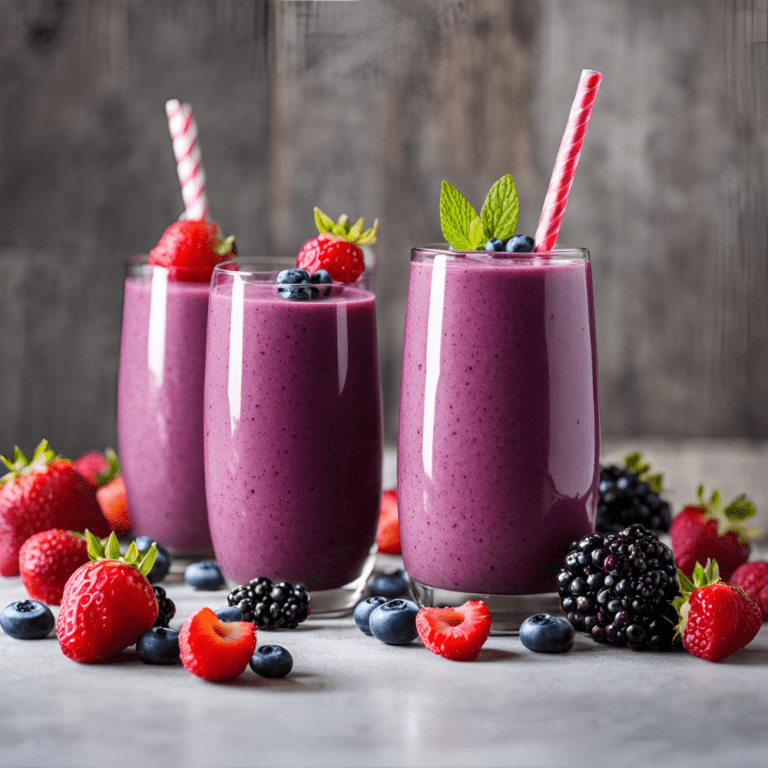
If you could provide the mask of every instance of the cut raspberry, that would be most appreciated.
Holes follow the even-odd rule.
[[[740,587],[760,608],[764,622],[768,620],[768,562],[762,561],[753,561],[744,564],[737,568],[728,581],[729,585]]]
[[[301,248],[297,257],[297,267],[305,269],[311,274],[320,269],[325,269],[335,281],[347,283],[355,282],[364,270],[363,252],[359,247],[344,238],[330,234],[321,234],[305,243]]]
[[[183,626],[179,637],[181,660],[187,670],[204,679],[211,681],[220,681],[237,677],[245,670],[256,648],[256,627],[250,622],[221,622],[210,608],[205,607],[190,615]]]
[[[385,554],[401,554],[401,544],[399,528],[397,499],[396,490],[388,490],[383,492],[377,534],[378,551]]]
[[[205,282],[209,281],[215,265],[235,257],[234,237],[219,239],[217,223],[193,220],[181,220],[174,223],[166,229],[156,246],[150,252],[148,264],[167,268],[172,279],[182,281]]]
[[[419,636],[426,648],[436,654],[457,661],[467,661],[475,659],[490,633],[492,619],[485,603],[481,601],[469,601],[456,608],[420,608],[416,618],[416,624]]]

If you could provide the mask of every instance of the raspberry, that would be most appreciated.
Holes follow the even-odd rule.
[[[469,601],[456,608],[420,608],[416,618],[417,633],[427,649],[436,654],[457,661],[467,661],[475,658],[489,635],[492,621],[487,607],[483,601]]]
[[[252,622],[234,622],[226,623],[219,620],[210,608],[204,607],[188,617],[181,630],[179,639],[181,659],[185,668],[197,676],[210,681],[220,681],[237,677],[245,670],[256,648],[256,631]]]
[[[768,620],[768,562],[762,561],[757,561],[746,563],[737,568],[728,581],[731,586],[737,586],[744,590],[747,594],[759,606],[764,621]]]

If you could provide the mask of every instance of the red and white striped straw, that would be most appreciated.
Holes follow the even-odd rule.
[[[575,97],[553,171],[535,238],[535,252],[549,251],[554,248],[565,209],[597,93],[603,74],[589,70],[582,70]]]
[[[181,104],[177,99],[166,101],[166,113],[175,156],[177,163],[177,170],[186,211],[185,218],[193,220],[200,220],[206,218],[209,212],[208,202],[205,190],[206,176],[201,160],[201,154],[197,141],[197,127],[190,104]]]

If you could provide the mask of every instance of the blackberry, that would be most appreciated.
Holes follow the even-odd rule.
[[[251,621],[260,629],[294,629],[310,615],[310,596],[302,584],[294,585],[285,581],[274,584],[267,577],[257,577],[245,585],[241,585],[232,590],[227,597],[228,604],[242,610],[244,621]]]
[[[175,605],[171,599],[167,597],[164,588],[157,586],[153,586],[153,590],[157,599],[159,607],[158,616],[153,626],[167,628],[171,619],[174,617],[176,609]]]
[[[599,496],[596,521],[596,531],[606,533],[617,533],[632,524],[638,523],[653,531],[665,532],[669,531],[671,520],[669,503],[660,498],[662,479],[661,474],[649,475],[650,465],[643,461],[640,453],[632,453],[625,458],[625,468],[613,465],[600,468]]]
[[[634,524],[615,534],[590,534],[573,544],[557,577],[561,608],[576,631],[589,635],[597,642],[629,647],[634,650],[668,650],[680,643],[673,640],[675,611],[670,602],[680,594],[672,550],[642,525]]]

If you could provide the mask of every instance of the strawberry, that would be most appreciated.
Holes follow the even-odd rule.
[[[383,492],[377,533],[378,551],[385,554],[401,554],[401,545],[399,529],[397,499],[396,490],[388,490]]]
[[[218,234],[218,225],[213,222],[183,219],[174,223],[165,230],[158,243],[149,253],[149,264],[168,268],[171,279],[182,281],[209,282],[215,264],[234,258],[236,254],[233,236],[221,240]]]
[[[758,535],[759,531],[747,528],[745,521],[755,515],[756,511],[753,503],[742,494],[724,508],[719,491],[715,490],[707,502],[704,498],[704,486],[700,485],[697,490],[698,504],[687,505],[674,519],[670,528],[670,535],[675,561],[679,569],[690,578],[697,562],[703,563],[710,559],[717,560],[722,578],[728,580],[735,569],[748,560],[750,552],[749,536]]]
[[[758,606],[741,588],[728,585],[720,580],[719,568],[715,560],[709,560],[705,569],[698,562],[694,567],[691,580],[681,571],[677,572],[682,596],[674,599],[672,603],[678,614],[677,634],[681,635],[685,649],[691,654],[710,661],[719,661],[746,646],[757,634],[762,624],[762,615]]]
[[[104,454],[98,451],[90,451],[74,460],[73,465],[76,471],[84,477],[93,487],[97,487],[97,475],[108,470],[108,462]]]
[[[486,604],[481,601],[469,601],[456,608],[421,608],[416,617],[416,625],[419,637],[428,650],[438,655],[457,661],[467,661],[476,658],[490,632],[492,620]]]
[[[256,647],[256,629],[253,623],[245,621],[233,622],[221,622],[210,608],[204,607],[189,616],[182,627],[179,638],[180,651],[182,663],[187,670],[204,679],[211,681],[221,681],[236,677],[244,671],[253,655]]]
[[[738,567],[729,580],[729,585],[739,587],[745,591],[759,607],[764,621],[768,620],[768,562],[762,561],[756,561],[746,563]]]
[[[63,653],[72,660],[84,663],[99,662],[107,659],[136,642],[141,635],[155,623],[159,609],[157,598],[146,576],[151,568],[156,554],[154,543],[146,554],[140,553],[133,542],[124,556],[120,558],[120,548],[114,532],[110,534],[105,547],[90,531],[86,531],[88,551],[92,561],[78,568],[66,583],[56,626],[57,635]]]
[[[116,453],[111,448],[107,448],[105,454],[108,465],[107,469],[97,475],[96,480],[98,487],[96,493],[98,503],[104,516],[109,522],[117,536],[122,536],[130,530],[131,524],[124,481],[120,475],[120,464]]]
[[[82,531],[88,528],[100,536],[107,536],[111,528],[100,510],[93,487],[75,470],[72,462],[61,458],[43,440],[36,448],[31,461],[16,447],[11,461],[0,455],[0,459],[11,471],[0,478],[0,575],[11,576],[19,573],[19,551],[24,541],[37,532],[55,528]]]
[[[21,547],[19,555],[19,567],[21,578],[30,598],[51,605],[60,605],[65,585],[70,576],[82,565],[89,562],[86,539],[77,533],[60,529],[49,529],[35,534],[26,540]]]
[[[297,267],[305,269],[311,274],[320,269],[327,270],[335,282],[354,283],[363,272],[365,267],[363,253],[359,246],[375,242],[378,228],[378,219],[372,228],[363,232],[363,218],[359,219],[353,226],[348,225],[347,216],[343,214],[336,223],[316,207],[315,212],[315,221],[320,235],[305,242],[297,255]]]

